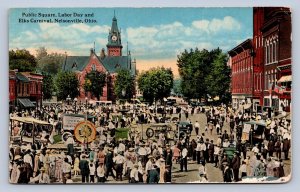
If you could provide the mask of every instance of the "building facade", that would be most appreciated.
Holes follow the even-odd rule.
[[[41,106],[42,102],[42,96],[43,98],[42,92],[43,76],[40,74],[35,73],[31,72],[19,72],[16,70],[10,70],[9,73],[9,100],[10,108],[13,109],[14,107],[23,108],[32,108]]]
[[[115,15],[112,20],[112,25],[108,35],[107,51],[103,48],[99,53],[99,55],[96,54],[95,49],[90,49],[90,56],[66,56],[63,66],[63,71],[73,71],[76,73],[79,80],[80,87],[79,88],[80,93],[79,98],[80,100],[91,99],[96,99],[94,96],[84,90],[85,76],[90,72],[94,70],[105,73],[107,77],[106,84],[103,89],[103,93],[100,100],[107,101],[115,101],[116,97],[114,93],[114,83],[116,79],[118,69],[124,69],[129,70],[132,76],[136,76],[136,60],[131,58],[130,50],[129,52],[128,50],[126,55],[123,55],[122,50],[123,47],[121,39],[121,33],[118,27]]]
[[[252,53],[253,55],[252,42],[251,38],[246,40],[228,52],[230,56],[230,60],[231,64],[230,64],[232,71],[231,76],[232,82],[231,80],[232,98],[232,108],[240,110],[246,110],[250,108],[252,103],[253,97],[253,60]]]
[[[277,7],[255,7],[253,10],[253,40],[248,39],[228,52],[230,57],[229,61],[232,71],[231,83],[232,89],[232,104],[234,108],[239,109],[242,104],[243,108],[248,108],[250,102],[251,106],[251,110],[258,112],[264,111],[275,112],[290,112],[291,102],[292,77],[291,64],[291,13],[289,8]]]
[[[268,8],[264,8],[264,23],[261,29],[263,35],[264,43],[264,89],[263,93],[264,99],[264,107],[269,108],[273,111],[290,111],[291,103],[291,85],[292,81],[291,74],[292,76],[291,67],[291,13],[289,8],[277,7],[272,7]]]
[[[253,42],[252,40],[253,48],[253,94],[255,98],[253,101],[253,107],[254,111],[261,112],[263,104],[263,94],[264,86],[263,88],[264,82],[264,48],[263,35],[261,31],[262,26],[263,28],[264,20],[264,8],[259,7],[254,7],[253,10]]]

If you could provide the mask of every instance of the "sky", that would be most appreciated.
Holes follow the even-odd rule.
[[[112,20],[114,13],[118,21],[118,26],[121,30],[121,35],[123,47],[123,54],[127,53],[127,44],[133,58],[136,58],[137,64],[137,69],[140,71],[147,70],[153,67],[161,66],[172,68],[174,75],[178,77],[178,70],[176,65],[177,55],[187,49],[206,49],[210,50],[219,47],[225,52],[231,49],[248,38],[252,38],[253,25],[252,16],[252,8],[243,7],[245,8],[38,8],[10,9],[9,14],[9,49],[21,49],[25,48],[34,54],[39,47],[44,47],[50,52],[66,53],[69,55],[89,55],[90,48],[93,48],[95,43],[95,49],[98,54],[102,48],[106,48],[108,37],[108,32],[111,26]],[[29,20],[50,19],[82,19],[83,23],[36,23]],[[84,19],[94,20],[96,23],[85,22]],[[21,23],[19,19],[25,19],[30,22]],[[74,13],[84,15],[81,17],[74,17]],[[47,17],[47,14],[55,14],[56,17]],[[85,17],[85,14],[91,14],[91,17]],[[45,17],[38,16],[39,13]],[[63,14],[70,14],[69,17]]]

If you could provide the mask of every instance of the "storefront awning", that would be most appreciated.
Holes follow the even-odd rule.
[[[249,104],[245,104],[244,107],[245,111],[247,109],[250,109],[252,105],[251,103],[247,103]]]
[[[278,81],[279,83],[284,82],[288,82],[292,81],[292,75],[288,75],[286,76],[282,76]]]
[[[25,108],[30,107],[35,107],[35,106],[29,99],[25,98],[21,99],[18,99],[18,100]]]

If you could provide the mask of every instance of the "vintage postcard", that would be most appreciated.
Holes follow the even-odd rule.
[[[291,49],[292,41],[291,8],[283,7],[200,8],[14,8],[9,10],[9,171],[9,182],[13,184],[101,184],[105,183],[124,184],[220,183],[285,183],[291,179],[292,108],[291,103],[292,82]]]

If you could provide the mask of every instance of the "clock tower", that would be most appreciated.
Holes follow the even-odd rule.
[[[108,41],[107,48],[108,56],[122,56],[122,49],[123,47],[121,41],[121,33],[119,29],[118,28],[117,24],[117,20],[115,16],[115,14],[112,20],[112,25],[110,31],[109,30]]]

